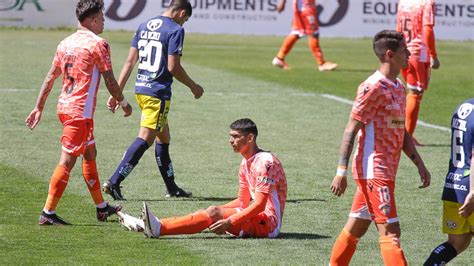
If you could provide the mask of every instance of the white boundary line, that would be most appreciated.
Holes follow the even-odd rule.
[[[321,97],[329,99],[349,105],[353,105],[353,101],[337,96],[330,94],[319,94]],[[445,127],[432,124],[419,120],[418,119],[417,124],[418,125],[447,132],[451,132],[450,128]],[[39,91],[32,89],[26,89],[4,88],[0,88],[0,92],[26,92]],[[230,93],[236,96],[248,96],[257,94],[258,95],[279,94],[276,92],[274,93]],[[304,97],[313,96],[317,96],[318,94],[312,93],[296,92],[291,95]],[[205,94],[208,95],[212,95],[223,96],[229,93],[213,92]]]
[[[430,128],[437,129],[442,131],[451,132],[451,129],[446,127],[436,125],[424,122],[425,121],[418,120],[417,122],[417,126],[418,125]],[[339,97],[334,95],[328,94],[320,94],[322,97],[330,99],[343,103],[350,105],[353,105],[353,101],[348,100],[344,98]]]

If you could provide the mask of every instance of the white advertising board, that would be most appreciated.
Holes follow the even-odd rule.
[[[185,25],[187,32],[210,33],[265,35],[286,35],[290,30],[292,15],[292,0],[287,0],[286,9],[280,14],[275,11],[279,0],[189,0],[193,6],[193,16]],[[317,0],[321,33],[325,36],[340,37],[371,37],[378,31],[382,29],[394,29],[396,22],[396,12],[398,0]],[[76,0],[0,0],[0,26],[19,26],[46,27],[75,26],[76,22],[74,11]],[[436,0],[436,22],[435,31],[437,39],[474,40],[474,0]],[[169,4],[169,0],[105,0],[106,29],[116,29],[135,30],[140,23],[163,12]]]

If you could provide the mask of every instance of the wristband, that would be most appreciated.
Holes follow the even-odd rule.
[[[336,173],[337,176],[342,176],[347,177],[348,173],[347,167],[339,166],[338,167]]]
[[[127,100],[125,98],[120,102],[119,103],[122,107],[126,107],[128,104]]]

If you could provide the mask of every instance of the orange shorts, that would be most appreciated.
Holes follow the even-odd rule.
[[[395,184],[394,181],[381,179],[372,179],[368,180],[362,179],[356,179],[357,189],[353,200],[353,204],[349,216],[351,217],[375,221],[375,223],[394,223],[399,221],[397,214],[394,193]]]
[[[408,62],[408,67],[402,70],[402,75],[405,80],[407,84],[407,88],[411,90],[415,90],[421,92],[428,89],[428,85],[430,77],[430,63],[428,62],[408,61]]]
[[[317,18],[316,14],[316,9],[311,8],[307,8],[302,11],[295,11],[292,24],[292,29],[291,33],[297,35],[301,37],[305,35],[309,35],[317,37],[319,33],[319,27]]]
[[[248,237],[259,238],[265,238],[269,237],[271,232],[275,229],[274,223],[272,223],[272,220],[266,213],[262,212],[254,217],[236,226],[232,226],[226,231],[230,234],[235,236],[244,238]],[[233,214],[234,214],[243,210],[240,208],[224,208],[224,218],[227,218]]]
[[[58,114],[59,118],[63,126],[63,130],[61,140],[62,146],[62,150],[69,154],[73,156],[78,156],[83,154],[86,147],[95,144],[93,132],[93,119],[77,118],[73,118],[68,115],[62,114]]]

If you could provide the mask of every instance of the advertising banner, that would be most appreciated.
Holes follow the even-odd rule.
[[[277,35],[285,35],[289,33],[292,19],[292,0],[287,0],[285,11],[279,14],[276,9],[279,0],[189,0],[193,7],[193,16],[185,26],[187,32],[218,34]],[[396,13],[398,0],[317,0],[319,14],[320,30],[322,35],[336,37],[371,37],[378,31],[382,29],[394,29],[396,24]],[[75,26],[76,20],[74,12],[76,0],[0,0],[0,26],[15,26],[48,27]],[[474,0],[436,0],[435,10],[436,14],[436,22],[435,31],[437,39],[474,40]],[[160,14],[167,8],[170,0],[105,0],[106,29],[116,29],[135,30],[141,22]]]

